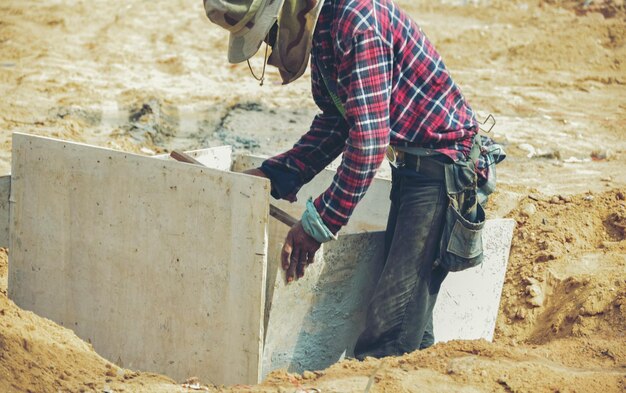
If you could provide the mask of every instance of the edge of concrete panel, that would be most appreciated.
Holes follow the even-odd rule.
[[[230,171],[232,164],[232,146],[227,145],[225,146],[220,146],[194,150],[189,151],[185,151],[185,153],[195,158],[200,162],[207,167],[224,171]],[[151,157],[167,160],[171,159],[169,154],[160,154]]]
[[[0,247],[8,248],[10,239],[10,202],[11,180],[11,175],[6,175],[4,176],[0,176]]]

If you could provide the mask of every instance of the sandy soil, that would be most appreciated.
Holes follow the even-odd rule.
[[[462,6],[460,1],[400,1],[434,41],[459,85],[482,118],[491,113],[498,119],[492,135],[505,144],[510,157],[498,169],[501,185],[490,206],[491,217],[509,216],[518,222],[494,342],[451,342],[401,357],[361,362],[345,361],[323,371],[296,376],[276,371],[261,386],[214,387],[210,390],[286,392],[321,390],[329,392],[377,392],[492,392],[623,392],[626,388],[626,187],[626,94],[626,15],[622,0],[597,1],[584,8],[581,1],[473,1]],[[264,87],[250,77],[246,65],[231,66],[225,60],[226,34],[205,20],[200,2],[187,0],[110,2],[5,0],[0,7],[0,173],[10,172],[11,132],[20,131],[71,139],[146,154],[170,150],[231,144],[237,149],[272,155],[290,146],[305,129],[316,110],[310,97],[308,76],[284,88],[277,73],[270,69]],[[115,391],[188,391],[165,377],[121,369],[100,357],[69,330],[17,307],[6,296],[6,249],[0,253],[0,392]],[[261,58],[255,58],[252,65],[260,69]]]

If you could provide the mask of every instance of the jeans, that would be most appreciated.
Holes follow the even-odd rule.
[[[418,176],[409,176],[394,169],[392,176],[391,206],[385,236],[385,256],[384,267],[371,300],[368,306],[366,325],[357,342],[354,353],[356,358],[361,360],[368,356],[380,358],[386,356],[399,355],[428,347],[434,343],[432,313],[440,286],[448,272],[440,267],[433,267],[438,251],[448,200],[443,180],[436,180]]]

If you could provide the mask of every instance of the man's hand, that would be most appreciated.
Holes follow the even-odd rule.
[[[282,267],[286,272],[286,278],[288,283],[293,281],[294,279],[303,277],[305,268],[308,264],[313,263],[315,254],[320,247],[320,243],[305,232],[299,220],[290,230],[287,235],[281,253]]]

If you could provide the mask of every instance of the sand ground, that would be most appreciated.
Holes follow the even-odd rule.
[[[402,1],[398,4],[410,12],[437,46],[452,74],[481,119],[492,113],[498,121],[491,135],[505,145],[510,157],[498,168],[500,187],[490,208],[491,217],[513,217],[517,224],[494,342],[473,341],[438,344],[428,350],[386,360],[344,361],[324,371],[296,375],[275,371],[261,386],[206,387],[213,391],[296,392],[317,388],[325,392],[367,392],[410,392],[622,392],[626,390],[626,173],[622,170],[626,162],[626,15],[622,0],[599,1],[583,7],[581,1]],[[281,86],[278,74],[270,68],[263,87],[250,77],[246,65],[226,64],[226,34],[206,21],[200,2],[186,0],[154,1],[4,0],[0,4],[0,173],[10,172],[11,132],[20,131],[75,140],[149,155],[178,148],[193,148],[231,144],[237,149],[272,155],[289,147],[306,129],[316,109],[310,97],[308,75],[288,86]],[[121,369],[98,356],[91,347],[68,330],[15,306],[6,296],[6,250],[0,252],[0,392],[115,391],[175,392],[188,390],[166,377]],[[261,58],[254,58],[253,66],[260,70]]]

